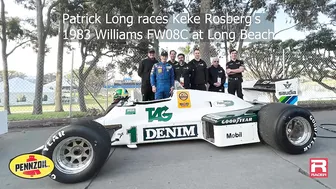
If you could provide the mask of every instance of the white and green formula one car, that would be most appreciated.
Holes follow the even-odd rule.
[[[106,112],[104,116],[94,120],[76,123],[63,127],[51,135],[44,145],[33,152],[49,157],[54,163],[55,167],[50,177],[58,182],[67,183],[81,182],[91,178],[103,165],[109,155],[111,146],[125,145],[131,148],[137,148],[141,144],[148,143],[169,142],[187,140],[203,140],[218,147],[223,147],[263,142],[275,148],[290,154],[299,154],[307,152],[314,144],[317,134],[317,126],[313,115],[306,109],[293,105],[297,100],[297,79],[273,82],[265,81],[259,81],[248,91],[258,91],[275,92],[282,103],[262,103],[245,101],[231,94],[204,91],[179,89],[175,90],[171,98],[146,102],[130,101],[128,97],[122,98],[114,102]]]

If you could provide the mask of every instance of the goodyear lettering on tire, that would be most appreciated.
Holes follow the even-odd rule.
[[[316,140],[317,134],[317,123],[314,117],[312,116],[314,115],[310,115],[310,120],[313,124],[314,129],[313,138],[309,145],[307,146],[303,149],[304,151],[305,152],[309,150],[311,147],[312,149],[312,147]]]
[[[55,141],[61,139],[64,135],[65,137],[65,132],[63,131],[61,131],[55,134],[51,137],[50,136],[50,140],[46,142],[46,146],[45,144],[43,151],[48,151],[50,146],[52,146]]]
[[[11,173],[18,177],[26,179],[39,179],[48,176],[54,169],[54,164],[52,160],[45,156],[37,154],[22,154],[18,156],[17,156],[10,161],[9,164],[9,169]]]

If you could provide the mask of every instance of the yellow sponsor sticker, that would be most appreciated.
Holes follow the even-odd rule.
[[[178,108],[190,108],[191,106],[191,104],[190,95],[188,91],[178,91],[177,94],[178,104]]]
[[[162,73],[162,68],[158,68],[158,73]]]
[[[48,176],[54,169],[54,164],[52,160],[45,156],[37,154],[21,154],[12,159],[11,160],[9,164],[9,169],[15,176],[26,179],[39,179]]]

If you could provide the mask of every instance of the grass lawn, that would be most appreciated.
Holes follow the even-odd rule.
[[[70,105],[68,104],[63,104],[63,106],[64,112],[54,112],[55,108],[54,104],[50,105],[44,105],[42,106],[43,110],[43,114],[37,115],[32,115],[33,107],[32,105],[20,106],[11,106],[11,115],[8,115],[8,121],[12,121],[33,120],[39,120],[57,118],[69,118]],[[85,97],[86,105],[87,109],[91,108],[95,108],[100,110],[101,111],[102,111],[100,107],[96,101],[95,102],[94,98],[89,95]],[[78,117],[82,117],[87,115],[88,114],[84,112],[80,112],[79,104],[77,103],[73,103],[72,106],[72,113],[71,117],[73,118]],[[106,97],[102,96],[99,96],[95,97],[104,109],[106,109],[106,104],[107,100]],[[112,102],[112,98],[110,96],[108,100],[108,105]],[[5,109],[2,107],[0,107],[0,111],[2,111]]]
[[[12,106],[10,107],[11,111],[12,114],[21,113],[31,113],[33,110],[33,106],[31,105],[26,105],[22,106]],[[87,108],[94,108],[101,109],[99,105],[94,99],[93,97],[89,96],[85,96],[85,100]],[[99,96],[95,97],[104,109],[106,108],[106,104],[107,100],[106,97],[102,96]],[[42,105],[43,111],[44,112],[53,112],[55,109],[55,105],[53,104],[49,104],[51,105]],[[75,111],[79,111],[79,103],[72,103],[72,110]],[[63,104],[63,108],[66,112],[70,111],[70,104]],[[112,102],[112,98],[110,97],[109,96],[108,102],[109,104],[108,105]],[[0,106],[0,111],[2,111],[4,110],[3,106]]]
[[[67,112],[44,112],[43,114],[37,115],[33,115],[30,113],[17,113],[9,115],[8,116],[8,121],[14,121],[33,120],[42,120],[46,119],[65,118],[69,118],[69,112],[65,111]],[[79,111],[77,112],[72,112],[71,118],[79,117],[83,117],[87,114]]]

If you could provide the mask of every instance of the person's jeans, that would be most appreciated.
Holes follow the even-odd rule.
[[[170,96],[170,91],[159,91],[155,93],[155,100],[169,98]]]

